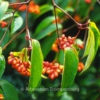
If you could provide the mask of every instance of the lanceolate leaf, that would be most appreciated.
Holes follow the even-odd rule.
[[[33,34],[36,35],[38,34],[42,31],[40,30],[44,30],[49,24],[50,26],[51,22],[52,24],[55,19],[55,17],[54,16],[50,16],[50,17],[45,18],[38,26],[36,29],[35,33]]]
[[[64,60],[64,69],[63,73],[62,78],[61,88],[65,88],[71,86],[73,84],[75,77],[77,73],[78,64],[79,60],[78,62],[78,57],[75,52],[72,48],[66,48],[65,53],[64,57],[65,55]]]
[[[0,3],[0,21],[7,10],[9,5],[9,3],[5,1],[4,1]]]
[[[90,33],[89,33],[91,37],[90,46],[89,53],[86,61],[85,66],[82,72],[80,73],[82,73],[89,68],[89,67],[93,60],[95,56],[95,40],[93,32],[90,28],[89,31],[90,29]]]
[[[90,29],[89,27],[88,33],[88,37],[86,43],[85,50],[83,56],[84,57],[88,55],[89,54],[92,41],[91,35],[92,35],[90,31]]]
[[[60,50],[57,55],[57,62],[62,65],[64,64],[64,54],[63,50]]]
[[[44,58],[45,58],[51,49],[54,42],[55,42],[56,38],[57,37],[55,32],[53,33],[52,34],[48,36],[42,41],[41,46],[43,53]]]
[[[99,46],[99,41],[100,41],[100,33],[94,22],[90,22],[90,24],[89,24],[89,33],[88,34],[89,34],[89,37],[88,38],[90,38],[90,41],[89,42],[88,41],[86,45],[87,45],[86,49],[85,49],[85,53],[84,54],[86,54],[86,50],[88,50],[88,56],[86,61],[85,66],[82,72],[83,72],[89,68],[90,64],[91,64],[95,56]],[[88,43],[90,43],[88,44]],[[89,45],[89,47],[88,46]],[[91,47],[89,48],[89,47]],[[88,49],[87,49],[88,48]]]
[[[13,87],[15,86],[13,86],[8,82],[4,80],[0,80],[0,87],[2,88],[3,92],[7,99],[4,100],[18,100],[18,95],[16,89]]]
[[[41,31],[41,32],[35,36],[36,40],[37,38],[38,40],[43,38],[53,32],[56,31],[56,25],[54,24],[50,24],[49,26],[42,30]],[[61,29],[62,27],[62,25],[60,24],[58,24],[58,29]]]
[[[100,33],[95,23],[94,22],[90,22],[90,28],[92,31],[94,35],[95,41],[95,55],[98,49],[100,38]]]
[[[4,72],[5,68],[5,59],[3,55],[0,55],[0,78],[1,78]]]
[[[29,88],[31,88],[31,90],[30,89],[28,90],[33,91],[36,87],[37,88],[41,80],[42,69],[43,61],[43,57],[40,45],[38,41],[36,40],[32,40],[32,46],[31,59],[31,73],[29,81]]]

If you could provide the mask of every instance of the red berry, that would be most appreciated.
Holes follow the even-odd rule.
[[[49,78],[53,80],[55,78],[55,74],[51,73],[49,76]]]
[[[12,65],[15,65],[17,62],[15,59],[12,61]]]
[[[18,72],[21,72],[23,70],[21,69],[23,68],[19,67],[17,68]]]
[[[54,72],[54,76],[57,77],[58,77],[58,73],[56,72]]]
[[[18,62],[15,66],[15,69],[17,69],[20,65]]]
[[[12,59],[8,59],[8,64],[12,64],[13,59],[11,58]]]

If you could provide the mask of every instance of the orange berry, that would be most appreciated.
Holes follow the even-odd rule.
[[[22,72],[25,72],[26,70],[26,68],[24,66],[22,69]]]
[[[4,97],[1,93],[0,96],[0,100],[4,100]]]
[[[78,70],[79,72],[82,71],[82,70],[81,66],[78,66]]]
[[[49,73],[49,78],[53,80],[55,78],[55,74],[51,73],[50,75]]]
[[[62,71],[64,68],[64,66],[62,65],[60,65],[59,69]]]
[[[15,59],[12,61],[12,65],[15,65],[17,62]]]
[[[56,72],[54,72],[54,76],[57,77],[58,77],[58,73]]]
[[[16,69],[21,65],[18,63],[14,66],[15,68]]]
[[[10,52],[10,56],[13,56],[13,52]]]
[[[42,73],[43,74],[47,73],[46,72],[46,68],[43,68]]]
[[[80,23],[81,19],[79,15],[75,15],[74,18],[78,23],[79,21]]]
[[[57,73],[61,73],[61,70],[59,69],[56,70]]]
[[[19,67],[17,68],[18,72],[21,72],[22,69],[23,68]]]
[[[11,58],[12,59],[9,58],[8,60],[8,64],[12,64],[13,59]]]
[[[86,3],[89,4],[93,1],[90,0],[85,0]]]

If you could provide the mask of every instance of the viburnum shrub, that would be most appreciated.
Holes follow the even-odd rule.
[[[40,85],[41,81],[41,79],[45,79],[54,81],[58,78],[61,77],[60,84],[60,88],[67,88],[73,85],[76,75],[80,75],[88,69],[93,61],[97,52],[99,45],[100,38],[100,34],[99,30],[96,25],[96,24],[86,17],[86,18],[78,12],[76,8],[75,7],[76,12],[74,12],[72,8],[73,14],[69,14],[66,10],[59,7],[57,3],[53,0],[52,0],[52,4],[49,8],[49,5],[41,7],[34,1],[30,0],[25,0],[24,2],[20,2],[20,0],[17,0],[16,3],[12,3],[7,1],[3,1],[1,0],[0,3],[0,9],[3,8],[0,12],[0,28],[3,33],[1,38],[0,39],[0,78],[1,78],[4,72],[5,68],[8,64],[17,72],[16,76],[19,73],[20,76],[27,77],[29,80],[28,87],[31,88],[28,92],[33,92]],[[0,79],[0,98],[2,98],[6,100],[18,100],[18,95],[14,87],[8,82],[2,79]],[[7,65],[5,63],[5,57],[2,52],[2,51],[7,50],[13,41],[17,40],[15,39],[20,35],[22,35],[22,39],[27,42],[29,43],[21,46],[22,42],[20,42],[21,48],[21,50],[17,51],[13,50],[9,52],[9,54],[7,58]],[[42,17],[40,16],[43,14],[49,10],[53,11],[52,16],[50,16],[44,19],[40,22],[38,26],[37,25],[37,20]],[[92,1],[90,0],[84,0],[79,2],[83,2],[86,7],[88,7],[88,10],[85,16],[88,16],[90,9],[93,5],[91,5]],[[74,25],[69,27],[65,29],[64,30],[63,25],[67,18],[68,21],[69,19],[75,23]],[[73,26],[78,26],[76,27],[78,31],[79,32],[74,32],[74,36],[73,37],[71,32],[70,35],[67,34],[68,30],[72,30]],[[54,56],[51,61],[47,59],[48,55],[52,50],[55,54]],[[34,24],[34,26],[36,22],[36,29],[34,30],[34,34],[32,34],[32,27],[30,27],[32,23]],[[73,6],[75,4],[73,3],[77,4],[79,3],[74,1],[70,1],[69,6]],[[83,30],[85,31],[83,34],[83,39],[79,38],[79,36]],[[34,22],[30,23],[29,22],[29,18],[31,19],[30,15],[31,13],[33,18],[32,21]],[[10,39],[7,42],[6,38],[7,34]],[[25,15],[24,17],[19,16],[22,12],[22,16]],[[24,27],[21,31],[19,29],[23,27]],[[19,42],[18,40],[15,42]],[[24,20],[25,17],[25,22]],[[13,45],[16,46],[18,45]],[[10,92],[8,91],[11,90]]]

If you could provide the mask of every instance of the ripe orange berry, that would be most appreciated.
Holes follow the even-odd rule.
[[[21,72],[22,69],[23,68],[19,67],[17,68],[18,72]]]
[[[54,76],[57,77],[58,77],[58,73],[56,72],[54,72]]]
[[[8,60],[8,64],[12,64],[13,59],[11,58],[12,59],[9,58]]]
[[[86,3],[89,4],[93,1],[90,0],[85,0]]]
[[[0,100],[4,100],[4,97],[1,93],[0,96]]]
[[[12,65],[14,65],[18,62],[14,59],[13,58]]]
[[[49,73],[49,78],[53,80],[55,78],[55,74],[51,73],[50,75]]]
[[[83,70],[82,69],[79,65],[78,67],[78,70],[79,72]]]

